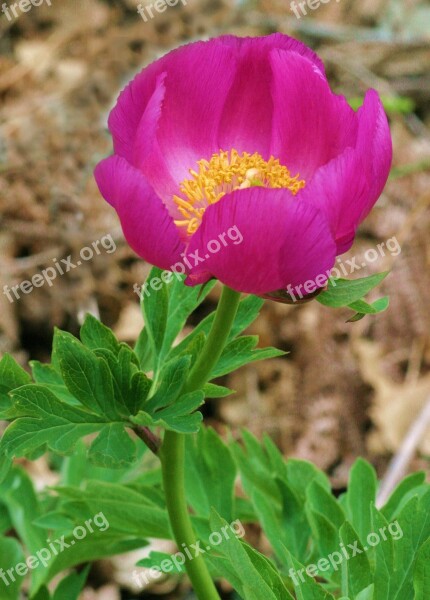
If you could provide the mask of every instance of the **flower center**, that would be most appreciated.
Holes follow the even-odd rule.
[[[200,226],[204,212],[208,206],[217,202],[225,195],[235,190],[257,186],[276,189],[287,188],[295,195],[306,185],[305,181],[299,179],[299,174],[292,178],[288,169],[272,156],[266,162],[259,153],[250,154],[245,152],[241,154],[234,149],[229,152],[223,151],[213,155],[209,161],[203,159],[197,162],[198,170],[190,169],[191,178],[183,181],[180,185],[181,195],[175,195],[173,199],[184,220],[175,220],[175,224],[189,235],[194,233]]]

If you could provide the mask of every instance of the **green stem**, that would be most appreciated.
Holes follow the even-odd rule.
[[[186,547],[190,550],[197,541],[187,506],[185,488],[185,435],[166,430],[160,454],[166,503],[172,529],[179,549]],[[224,286],[213,324],[204,347],[190,374],[183,393],[188,393],[201,389],[208,380],[214,367],[218,361],[227,342],[236,314],[240,298],[240,294]],[[192,560],[188,560],[185,566],[196,594],[199,600],[221,600],[203,557],[199,555]]]
[[[205,344],[199,357],[191,371],[185,387],[184,393],[192,392],[201,389],[207,382],[224,349],[234,322],[240,299],[241,294],[225,286],[223,289],[212,326]]]

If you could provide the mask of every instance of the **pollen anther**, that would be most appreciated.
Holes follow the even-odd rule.
[[[174,223],[189,235],[193,234],[199,227],[204,213],[208,206],[217,202],[225,195],[237,189],[245,189],[256,186],[276,189],[287,188],[295,195],[307,184],[304,180],[299,179],[299,175],[292,177],[288,169],[272,156],[267,161],[258,153],[250,154],[245,152],[241,154],[234,149],[229,152],[223,150],[212,156],[210,160],[203,159],[197,162],[198,170],[190,169],[191,179],[185,179],[180,185],[180,193],[173,198],[179,212],[184,219],[178,220]]]

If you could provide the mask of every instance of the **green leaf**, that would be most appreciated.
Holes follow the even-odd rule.
[[[136,416],[131,418],[132,422],[145,427],[152,426],[160,426],[166,429],[183,433],[193,433],[198,431],[203,418],[200,412],[193,412],[204,403],[204,395],[203,391],[196,391],[182,396],[165,408],[156,411],[152,410],[151,413],[144,411],[140,411]]]
[[[330,490],[330,483],[326,475],[310,462],[304,460],[294,459],[290,459],[285,462],[286,468],[286,480],[300,499],[301,503],[305,501],[308,486],[314,482],[317,482],[322,487],[327,490]]]
[[[251,548],[238,539],[236,536],[232,535],[228,539],[224,539],[220,545],[216,547],[216,551],[223,556],[230,562],[242,584],[243,596],[248,600],[285,600],[293,598],[283,583],[281,578],[276,572],[267,559],[258,555],[257,551]],[[220,532],[226,527],[228,528],[227,522],[218,515],[216,511],[212,511],[212,515],[210,520],[210,524],[213,531]],[[229,572],[227,572],[225,577],[229,577]]]
[[[14,359],[9,354],[5,354],[0,361],[0,417],[4,412],[5,418],[7,415],[7,411],[11,408],[12,404],[9,395],[10,391],[31,382],[31,378],[27,372],[22,369]]]
[[[42,384],[49,389],[61,400],[73,406],[81,406],[80,402],[73,396],[67,388],[59,372],[55,369],[53,365],[40,363],[39,361],[30,361],[34,381],[38,384]]]
[[[188,436],[186,442],[186,463],[185,478],[188,502],[193,508],[197,515],[209,518],[212,507],[226,519],[233,520],[233,512],[234,484],[236,476],[236,466],[230,450],[213,429],[209,428],[202,428],[196,436]]]
[[[291,488],[285,481],[278,481],[278,485],[281,491],[281,496],[280,501],[276,502],[271,501],[268,496],[256,489],[251,495],[251,501],[263,530],[280,562],[284,553],[284,546],[287,542],[293,553],[303,559],[306,552],[310,535],[310,529],[306,517],[303,506]]]
[[[147,372],[152,370],[154,362],[153,350],[149,339],[148,330],[145,328],[143,328],[138,338],[134,348],[134,351],[139,361],[140,367],[142,371]]]
[[[130,419],[134,424],[144,427],[148,427],[154,425],[154,420],[152,416],[150,414],[143,411],[139,411],[139,413],[135,416]]]
[[[121,346],[112,331],[93,316],[91,314],[87,314],[84,322],[80,330],[80,337],[83,344],[90,350],[103,349],[110,350],[116,357],[120,350]]]
[[[393,536],[395,552],[395,568],[390,580],[390,600],[402,600],[405,598],[413,597],[413,580],[415,564],[417,557],[417,553],[422,545],[430,538],[430,489],[426,494],[421,497],[414,497],[403,507],[396,520],[397,525],[402,536],[397,539]]]
[[[193,337],[190,342],[186,347],[181,353],[180,356],[189,356],[192,364],[194,364],[198,358],[202,351],[206,341],[206,337],[204,333],[199,333],[198,335]]]
[[[416,108],[416,104],[413,98],[407,96],[393,95],[390,96],[384,95],[381,98],[384,108],[387,113],[395,115],[398,114],[403,114],[407,115],[413,113]]]
[[[13,527],[27,549],[30,555],[34,555],[37,551],[46,546],[46,542],[47,534],[32,522],[42,514],[42,507],[37,497],[31,480],[25,471],[19,467],[14,467],[9,474],[7,478],[0,487],[0,496],[5,504],[9,512]],[[43,570],[36,569],[32,571],[32,582],[41,583],[44,575]],[[14,565],[9,563],[8,568]]]
[[[293,599],[284,582],[274,564],[265,556],[257,551],[249,545],[241,541],[253,565],[264,578],[277,598],[287,600]],[[245,593],[248,589],[248,594],[252,589],[246,580],[244,587]]]
[[[31,600],[52,600],[48,588],[45,586],[41,586],[35,594],[31,594]]]
[[[381,98],[384,108],[389,114],[409,114],[415,112],[416,105],[413,99],[409,97],[396,95],[388,96],[381,96]],[[356,111],[363,105],[364,101],[363,97],[354,97],[348,100],[349,105]]]
[[[48,447],[53,451],[62,454],[71,452],[79,439],[102,428],[103,424],[102,418],[75,407],[70,406],[61,401],[49,390],[39,385],[34,384],[18,388],[13,394],[14,408],[19,417],[6,430],[0,442],[0,451],[11,457],[17,457],[26,456],[35,451]]]
[[[24,562],[25,558],[21,547],[17,540],[10,537],[0,537],[0,572],[2,575],[0,581],[0,598],[3,600],[20,600],[20,589],[24,579],[21,577],[17,577],[14,575],[13,579],[7,574],[7,570],[15,566]]]
[[[347,322],[355,322],[361,320],[365,316],[369,314],[377,314],[383,312],[388,309],[389,303],[389,297],[387,296],[377,300],[372,304],[367,303],[363,300],[359,300],[349,305],[347,307],[357,312],[355,315],[349,318]]]
[[[368,303],[363,300],[359,300],[353,303],[348,305],[348,308],[354,310],[358,313],[365,314],[376,314],[384,311],[388,308],[389,304],[389,298],[387,295],[386,297],[380,298],[371,304]]]
[[[230,333],[229,340],[233,339],[249,327],[257,318],[265,302],[262,298],[252,295],[247,295],[240,303],[238,309],[232,329]]]
[[[243,487],[248,496],[251,497],[254,491],[257,489],[274,501],[280,502],[281,495],[276,480],[277,471],[273,467],[267,453],[258,440],[249,432],[245,430],[242,433],[244,445],[244,449],[240,443],[233,443],[231,446],[232,451],[240,472]]]
[[[31,380],[30,375],[17,363],[13,357],[6,353],[0,361],[0,390],[3,392],[12,390],[23,385],[28,384]]]
[[[66,515],[60,512],[52,511],[41,516],[33,520],[33,525],[34,525],[43,529],[50,529],[54,530],[59,529],[68,529],[73,527],[73,521]]]
[[[105,426],[91,445],[88,452],[89,459],[96,465],[107,468],[123,468],[133,463],[136,459],[136,445],[125,430],[123,424],[117,423],[112,423]]]
[[[187,377],[191,362],[190,356],[184,356],[170,360],[163,369],[160,377],[161,381],[153,396],[147,402],[143,407],[144,411],[151,413],[158,408],[163,408],[175,402],[180,394]]]
[[[390,600],[390,595],[389,591],[390,583],[390,579],[394,570],[394,544],[393,539],[389,532],[390,525],[381,512],[376,509],[376,507],[372,506],[372,527],[371,531],[378,535],[380,541],[376,546],[369,548],[368,555],[374,577],[374,592],[375,600]]]
[[[204,403],[204,392],[199,390],[197,391],[188,393],[183,395],[172,404],[156,412],[155,417],[161,418],[166,421],[172,418],[182,417],[192,413]]]
[[[68,505],[70,510],[76,510],[75,517],[81,522],[98,513],[102,513],[109,525],[109,531],[136,536],[140,538],[155,537],[166,539],[172,539],[167,514],[164,506],[157,505],[150,495],[155,491],[148,488],[144,491],[134,491],[131,486],[100,481],[89,481],[85,489],[79,489],[71,487],[61,487],[55,488],[62,498],[68,498],[74,501],[73,507]],[[159,499],[157,494],[157,504]]]
[[[293,584],[297,599],[298,600],[334,600],[334,597],[320,585],[316,583],[313,577],[309,575],[304,566],[294,558],[294,556],[284,547],[284,552],[283,560],[287,566],[289,575]],[[314,570],[318,570],[318,566],[313,564],[306,566],[311,574]],[[320,577],[325,577],[325,571],[320,573]]]
[[[117,407],[118,414],[125,418],[132,414],[136,414],[139,409],[143,399],[140,393],[137,396],[133,387],[133,378],[139,371],[136,365],[137,359],[134,353],[129,347],[124,345],[119,348],[116,356],[112,351],[105,349],[96,349],[94,352],[96,356],[105,360],[112,376],[113,389]],[[141,377],[147,380],[150,387],[150,382],[142,372]],[[144,397],[145,400],[150,388],[148,388]]]
[[[430,587],[430,538],[419,548],[416,558],[413,577],[413,582],[415,593],[414,600],[427,600]]]
[[[264,300],[255,296],[248,295],[240,301],[234,322],[229,337],[230,341],[234,339],[256,319],[263,304]],[[212,325],[215,316],[215,312],[213,312],[200,322],[188,336],[172,349],[169,356],[172,357],[182,353],[187,349],[194,338],[202,334],[207,335]]]
[[[368,277],[352,280],[348,280],[340,278],[330,278],[328,284],[328,289],[320,294],[316,299],[322,304],[329,307],[338,308],[347,306],[363,298],[369,292],[381,283],[390,272],[383,272],[385,273],[375,274]]]
[[[193,412],[204,402],[204,395],[202,391],[197,391],[183,396],[176,401],[172,406],[157,411],[150,414],[144,411],[140,411],[136,416],[131,418],[132,423],[145,427],[160,426],[171,431],[175,431],[181,433],[194,433],[199,431],[201,422],[203,418],[201,412]]]
[[[253,506],[264,531],[279,559],[284,555],[283,546],[287,546],[300,560],[306,560],[311,531],[305,510],[306,488],[315,480],[328,487],[328,482],[322,473],[309,463],[305,461],[291,460],[285,461],[279,451],[270,439],[266,437],[263,446],[252,436],[244,430],[243,435],[246,450],[245,452],[237,445],[233,446],[238,464],[244,489],[250,498]]]
[[[183,328],[188,318],[193,312],[203,301],[216,284],[216,280],[210,281],[204,286],[199,286],[191,287],[184,284],[185,277],[180,275],[172,274],[172,282],[167,284],[169,294],[167,320],[167,325],[160,356],[161,362],[169,352],[176,338]]]
[[[147,545],[146,541],[133,535],[126,535],[118,533],[111,533],[109,530],[104,532],[95,532],[71,546],[71,542],[74,541],[71,537],[66,537],[65,541],[69,546],[66,551],[59,553],[50,564],[48,569],[42,571],[43,578],[44,582],[50,582],[59,573],[87,562],[91,562],[140,549]],[[69,596],[62,596],[61,600],[69,600]],[[87,514],[86,519],[91,518],[91,514]]]
[[[360,593],[356,595],[355,600],[374,600],[374,598],[381,598],[379,597],[375,597],[375,588],[373,584],[366,587],[368,588],[363,589]]]
[[[136,415],[140,409],[144,406],[149,395],[152,385],[152,381],[143,373],[140,371],[133,375],[130,388],[130,393],[127,402],[131,415]]]
[[[278,486],[281,492],[282,510],[282,531],[281,542],[293,552],[296,558],[303,562],[306,560],[311,532],[311,528],[306,507],[306,497],[308,488],[315,482],[325,489],[329,490],[329,483],[325,475],[309,462],[290,458],[285,464],[285,470],[278,469]]]
[[[315,479],[311,483],[306,490],[307,503],[311,509],[322,512],[329,521],[339,530],[347,518],[342,508],[331,493]]]
[[[161,487],[161,472],[159,462],[149,451],[146,445],[137,441],[137,458],[136,462],[121,469],[111,469],[95,466],[89,459],[86,445],[83,441],[79,441],[72,455],[61,459],[61,466],[58,467],[60,472],[60,484],[66,486],[74,486],[78,488],[83,488],[88,480],[103,481],[111,483],[130,483],[147,486]],[[48,507],[48,515],[52,514],[52,520],[59,514],[59,519],[70,516],[56,503],[53,507]],[[52,529],[57,529],[53,523]]]
[[[255,348],[258,342],[258,336],[243,336],[232,341],[226,346],[210,378],[216,378],[227,374],[249,363],[256,361],[285,355],[285,352],[271,347],[260,349]]]
[[[153,266],[145,283],[148,293],[143,294],[142,308],[148,339],[152,349],[153,364],[152,366],[155,373],[158,373],[159,363],[159,358],[161,355],[168,321],[169,299],[168,290],[167,286],[161,278],[163,271]]]
[[[240,471],[243,488],[250,499],[264,531],[279,559],[284,555],[283,545],[287,547],[302,561],[306,561],[311,530],[305,510],[306,489],[315,480],[325,487],[329,488],[329,483],[326,477],[312,465],[306,461],[290,460],[286,462],[274,444],[266,438],[263,447],[249,432],[243,431],[244,449],[237,443],[232,445],[233,452]]]
[[[184,284],[184,277],[178,274],[153,268],[149,275],[142,291],[142,308],[145,324],[145,328],[139,337],[136,347],[142,370],[153,370],[157,376],[161,367],[169,355],[173,343],[185,324],[190,314],[199,306],[216,282],[212,281],[202,286],[189,287]],[[169,358],[179,355],[180,351],[171,353]]]
[[[312,539],[315,544],[315,549],[313,555],[316,561],[320,557],[330,556],[339,551],[340,538],[339,537],[339,529],[334,526],[321,511],[307,509],[308,519],[312,529]],[[340,573],[331,562],[330,565],[326,565],[328,571],[323,574],[327,580],[331,580],[340,583]]]
[[[103,358],[99,358],[70,334],[57,330],[54,339],[55,350],[59,363],[63,379],[68,389],[83,405],[93,413],[106,416],[110,420],[117,420],[118,410],[113,388],[112,376],[107,363]]]
[[[360,541],[364,544],[368,534],[372,532],[372,516],[371,511],[376,499],[377,483],[377,477],[374,468],[367,462],[360,457],[354,464],[350,472],[348,490],[345,498],[347,511],[352,525],[358,532]]]
[[[159,569],[163,572],[167,574],[185,574],[186,570],[180,563],[179,561],[172,561],[172,556],[168,554],[161,552],[154,552],[150,552],[149,556],[140,560],[136,564],[136,566],[143,567],[150,569],[155,567]],[[170,565],[168,571],[164,571],[161,567],[164,561],[169,561]]]
[[[353,598],[363,590],[372,584],[372,577],[370,565],[364,546],[359,541],[358,532],[346,521],[340,530],[340,537],[349,554],[349,559],[343,556],[341,564],[342,578],[342,593]],[[355,545],[354,551],[348,545]]]
[[[160,419],[154,422],[157,425],[159,425],[171,431],[175,431],[181,433],[190,434],[198,432],[200,429],[203,418],[202,414],[200,412],[196,412],[196,413],[182,417],[169,418],[168,420]]]
[[[8,510],[5,504],[1,503],[0,504],[0,536],[7,533],[12,527],[12,524]]]
[[[63,579],[58,585],[54,593],[52,600],[63,600],[67,597],[67,600],[78,600],[81,592],[85,584],[90,569],[89,565],[79,573],[74,572]]]
[[[415,491],[422,486],[426,478],[426,474],[423,472],[417,472],[408,476],[400,482],[391,495],[387,502],[381,510],[382,514],[385,516],[387,520],[392,520],[401,506],[403,501],[409,499],[409,493]]]
[[[208,383],[203,387],[204,394],[206,398],[223,398],[235,393],[235,391],[223,386],[217,385],[212,383]]]
[[[1,445],[1,438],[0,440],[0,484],[4,481],[10,471],[10,470],[12,466],[12,460],[11,458],[4,455],[3,452]]]

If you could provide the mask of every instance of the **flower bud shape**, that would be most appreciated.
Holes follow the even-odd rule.
[[[307,282],[317,282],[317,288],[323,290],[337,256],[351,248],[359,224],[364,220],[380,196],[388,178],[392,160],[392,143],[388,123],[380,98],[374,89],[367,92],[363,106],[355,113],[344,97],[331,92],[320,57],[302,43],[283,34],[249,38],[226,36],[182,46],[145,68],[122,92],[108,122],[114,145],[114,155],[102,161],[94,172],[102,196],[116,209],[127,241],[137,254],[160,269],[173,270],[178,263],[186,265],[187,285],[199,285],[214,277],[234,290],[281,300],[286,289],[298,289]],[[242,243],[231,243],[226,231],[239,230]]]

